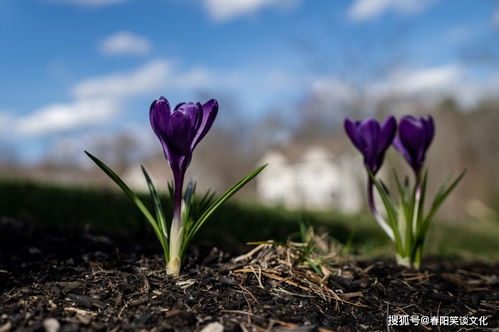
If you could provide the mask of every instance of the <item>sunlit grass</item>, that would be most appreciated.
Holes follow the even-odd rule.
[[[195,241],[226,247],[239,247],[247,242],[271,240],[284,241],[292,234],[298,234],[300,221],[309,223],[315,228],[317,233],[326,232],[343,244],[346,251],[368,258],[380,256],[391,257],[393,253],[391,243],[370,215],[345,216],[334,212],[319,212],[291,211],[277,207],[265,207],[255,203],[243,203],[229,202],[213,215]],[[104,191],[94,188],[71,187],[4,180],[0,180],[0,217],[9,217],[50,227],[54,226],[76,228],[88,227],[97,231],[125,234],[130,233],[142,233],[146,236],[153,236],[138,210],[130,205],[126,197],[117,191]],[[499,221],[495,220],[446,223],[435,220],[430,231],[426,249],[429,255],[445,258],[458,258],[478,260],[499,260]],[[148,198],[144,195],[144,201],[149,203]]]

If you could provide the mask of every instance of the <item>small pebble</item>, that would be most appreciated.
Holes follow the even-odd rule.
[[[45,332],[55,332],[59,331],[60,327],[60,324],[56,319],[52,318],[48,318],[43,321],[43,326],[45,330]]]
[[[0,327],[0,332],[6,332],[10,331],[12,325],[10,321],[8,321],[8,322],[1,326]]]
[[[212,322],[205,326],[200,332],[223,332],[224,328],[222,324],[218,322]]]

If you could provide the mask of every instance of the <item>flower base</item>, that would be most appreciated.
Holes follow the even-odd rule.
[[[180,260],[176,257],[172,259],[171,259],[168,264],[166,270],[167,274],[174,276],[179,276],[181,264],[180,265]]]
[[[420,267],[420,263],[418,262],[411,262],[410,257],[404,256],[405,257],[398,255],[400,254],[396,254],[396,261],[398,265],[404,266],[408,268],[415,269],[419,269]]]

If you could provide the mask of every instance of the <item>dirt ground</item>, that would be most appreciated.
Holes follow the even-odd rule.
[[[86,231],[75,232],[42,229],[18,221],[2,219],[0,225],[0,331],[199,331],[208,332],[229,331],[481,331],[498,330],[499,314],[499,263],[429,261],[417,272],[400,267],[389,261],[356,261],[352,259],[340,259],[330,262],[317,273],[299,261],[300,251],[295,248],[261,244],[245,254],[223,252],[215,248],[193,246],[179,279],[165,275],[163,260],[155,246],[142,245],[134,239],[116,238]]]

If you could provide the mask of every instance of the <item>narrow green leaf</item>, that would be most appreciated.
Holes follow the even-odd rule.
[[[397,248],[397,252],[401,252],[402,248],[401,247],[402,243],[401,242],[398,225],[397,224],[398,220],[397,209],[396,205],[393,200],[389,195],[384,186],[377,180],[372,172],[368,171],[370,177],[378,192],[379,193],[388,215],[388,220],[393,231],[395,240],[395,244]]]
[[[182,254],[193,237],[210,216],[214,212],[226,201],[241,189],[245,185],[260,173],[267,165],[267,164],[259,167],[251,172],[245,177],[237,183],[232,187],[224,194],[209,206],[207,210],[203,212],[199,218],[194,224],[190,230],[187,234],[183,242]]]
[[[189,181],[189,185],[187,187],[184,197],[184,214],[183,221],[184,233],[188,233],[192,226],[193,222],[193,210],[195,210],[194,202],[194,198],[196,186],[196,184],[191,181]]]
[[[184,201],[186,205],[190,204],[192,202],[195,192],[196,188],[196,184],[193,180],[189,180],[186,189],[184,193]]]
[[[410,187],[408,183],[406,187],[409,193],[409,202],[408,215],[412,216],[414,215],[414,211],[416,208],[416,197],[418,189],[418,185],[417,181],[416,181],[411,191],[409,192]]]
[[[431,220],[434,216],[443,202],[448,196],[452,192],[462,179],[466,173],[466,169],[461,172],[459,176],[449,185],[447,187],[443,186],[440,189],[430,209],[429,213],[424,220],[423,225],[425,229],[424,232],[427,229]]]
[[[413,242],[411,245],[410,251],[408,255],[411,261],[414,261],[415,254],[424,241],[428,227],[425,227],[424,222],[424,210],[428,177],[428,172],[425,170],[422,181],[420,183],[416,182],[414,188],[412,195],[413,202],[412,215],[412,222],[415,223],[414,228],[415,228],[413,236],[414,236]]]
[[[393,172],[393,173],[395,180],[398,192],[402,197],[406,190],[403,189],[405,189],[401,184],[400,179],[394,169]]]
[[[203,211],[207,209],[212,203],[214,201],[215,193],[215,192],[210,189],[203,195],[203,196],[199,202],[198,205],[198,211]]]
[[[160,230],[161,230],[163,237],[164,235],[165,242],[168,241],[168,227],[167,225],[163,207],[153,182],[147,171],[143,165],[141,165],[141,168],[149,188],[150,194],[153,200],[155,209],[156,217],[157,222],[158,220]],[[167,246],[163,248],[166,257],[168,257],[168,248]]]
[[[408,220],[409,220],[410,214],[410,204],[411,206],[410,198],[409,189],[408,191],[407,186],[402,186],[402,185],[398,176],[396,172],[394,170],[393,172],[394,176],[399,196],[401,207],[404,213],[404,217]]]
[[[86,151],[85,152],[90,159],[91,159],[119,186],[126,195],[130,198],[145,217],[153,228],[153,229],[159,240],[162,246],[165,247],[166,245],[162,236],[159,228],[156,221],[152,215],[140,199],[123,181],[119,176],[106,165],[101,161],[90,153]]]
[[[424,207],[426,198],[426,194],[428,178],[428,171],[425,171],[423,177],[419,191],[420,197],[419,195],[419,200],[417,208],[418,208],[417,213],[417,221],[418,225],[423,225],[424,227]],[[417,187],[415,195],[417,194]]]
[[[307,262],[312,269],[320,276],[322,277],[323,275],[322,271],[320,269],[319,265],[314,263],[315,262],[308,257],[305,257],[306,262]]]
[[[395,170],[393,172],[397,188],[399,193],[400,207],[401,211],[399,211],[399,223],[400,223],[399,227],[401,230],[401,234],[404,238],[405,251],[407,252],[411,246],[413,241],[413,236],[412,232],[413,224],[413,213],[412,215],[414,205],[412,192],[407,184],[403,186],[402,185],[399,178]]]

